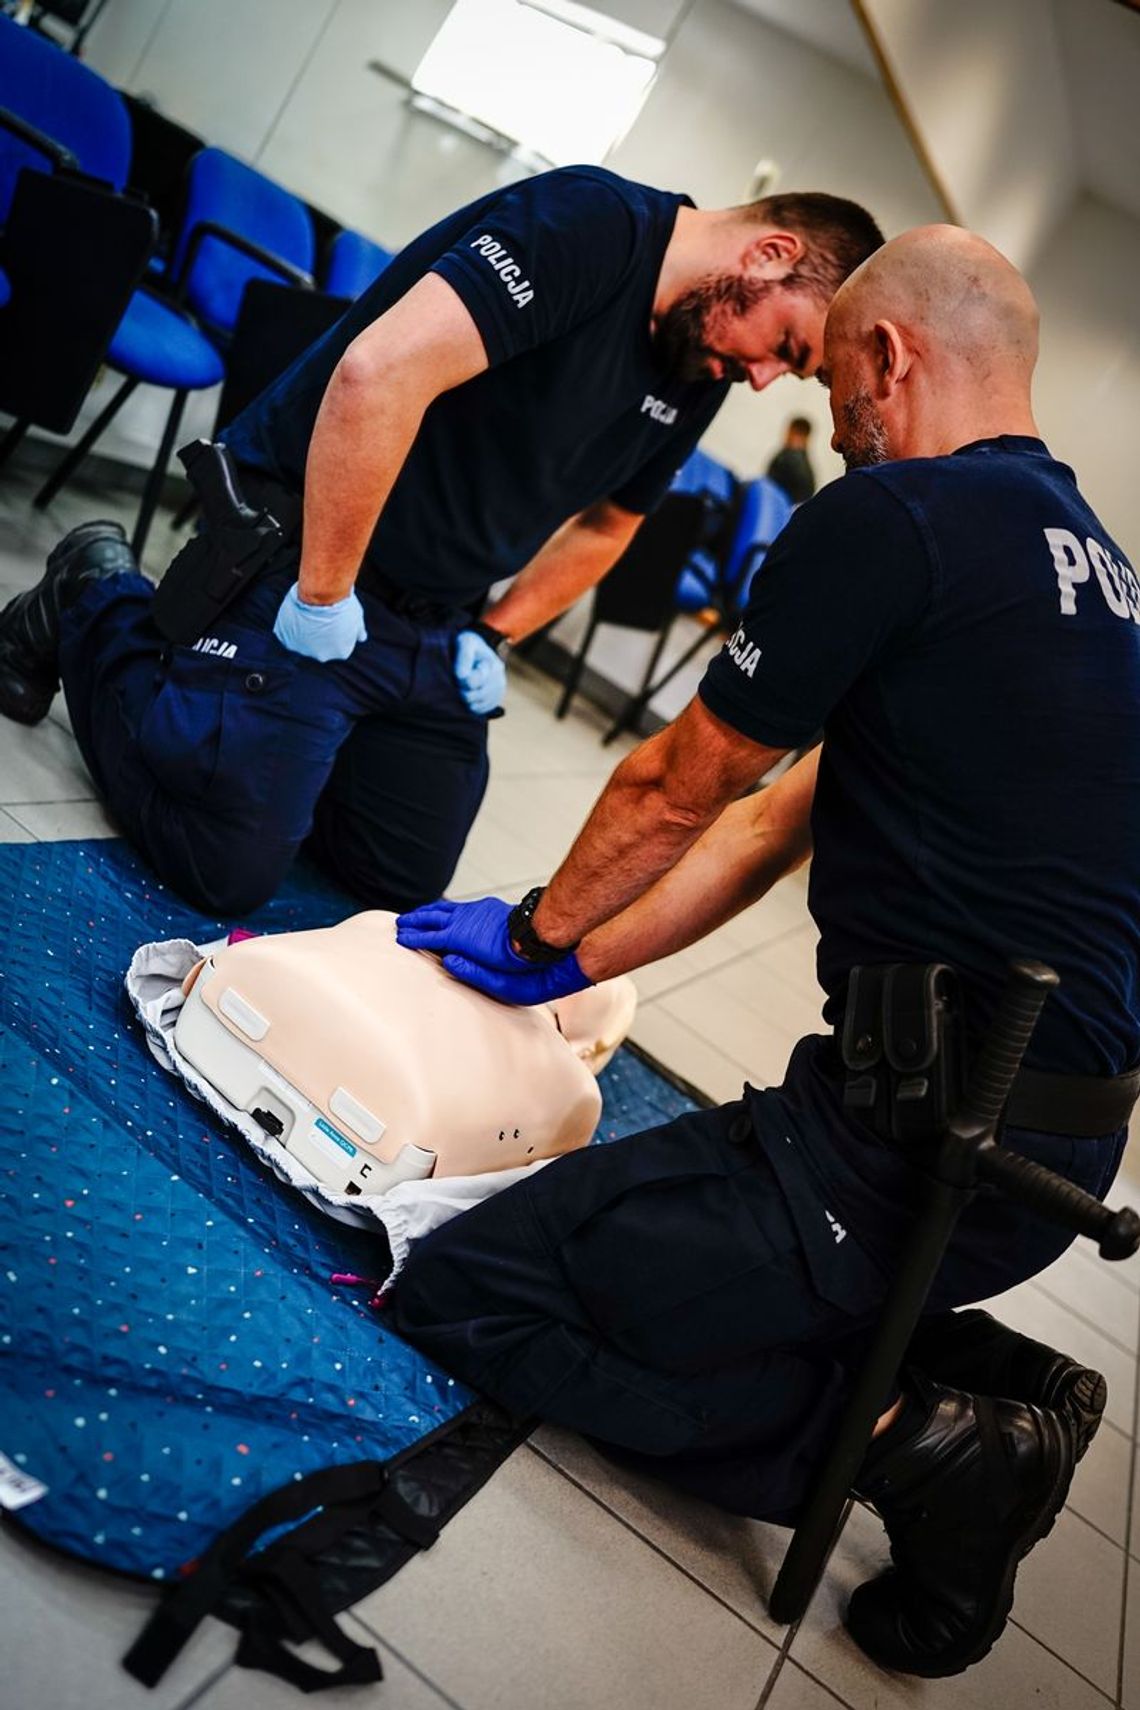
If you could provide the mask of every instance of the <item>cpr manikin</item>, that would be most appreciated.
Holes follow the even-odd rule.
[[[265,936],[227,945],[196,965],[182,983],[186,996],[173,1035],[179,1052],[230,1104],[247,1113],[326,1188],[351,1195],[380,1195],[398,1183],[434,1176],[466,1176],[527,1165],[588,1144],[601,1112],[596,1076],[629,1029],[637,1000],[632,981],[620,978],[546,1006],[524,1009],[503,1005],[450,978],[436,957],[397,946],[393,913],[369,910],[328,929]]]

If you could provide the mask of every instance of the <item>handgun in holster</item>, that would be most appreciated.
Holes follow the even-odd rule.
[[[840,1044],[846,1074],[843,1097],[845,1111],[870,1126],[883,1140],[905,1145],[932,1141],[942,1134],[962,1096],[966,1075],[966,1044],[958,976],[949,964],[897,964],[856,966],[850,973]]]
[[[203,526],[173,559],[154,595],[151,612],[159,632],[172,642],[189,645],[209,630],[220,613],[238,596],[288,538],[280,522],[266,509],[255,509],[244,500],[234,463],[224,445],[197,439],[177,452],[201,506]]]

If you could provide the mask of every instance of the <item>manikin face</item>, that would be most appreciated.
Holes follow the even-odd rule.
[[[847,470],[879,464],[892,459],[887,428],[870,388],[875,374],[870,358],[854,337],[839,337],[829,327],[824,363],[816,375],[829,391],[833,425],[832,448],[842,457]]]
[[[711,380],[747,381],[758,392],[788,372],[805,379],[815,373],[821,359],[825,307],[811,291],[734,274],[707,277],[657,318],[653,334],[655,350],[674,376],[684,381]]]

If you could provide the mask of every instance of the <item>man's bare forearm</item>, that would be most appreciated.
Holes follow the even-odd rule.
[[[714,718],[697,699],[677,719],[630,754],[615,771],[566,858],[548,886],[533,919],[536,931],[553,945],[574,943],[625,909],[674,867],[729,803],[743,794],[784,753],[744,739]]]
[[[521,571],[501,599],[483,613],[484,620],[515,643],[544,626],[565,611],[604,576],[622,554],[640,524],[641,517],[604,503],[579,514],[561,526]]]
[[[365,374],[356,373],[342,365],[332,377],[320,407],[306,463],[299,595],[304,602],[316,605],[333,603],[350,593],[380,513],[411,448],[424,414],[419,401],[396,388],[381,388]]]
[[[299,595],[308,604],[332,604],[351,591],[378,519],[416,437],[426,410],[435,398],[487,369],[487,355],[474,321],[454,290],[442,277],[429,272],[352,342],[336,367],[321,402],[307,453]]]
[[[586,936],[578,952],[579,964],[594,982],[644,966],[696,942],[766,894],[777,881],[801,865],[811,853],[810,814],[819,750],[805,757],[777,783],[726,808],[677,865],[624,911]]]

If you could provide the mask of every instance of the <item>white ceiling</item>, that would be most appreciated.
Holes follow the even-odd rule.
[[[1070,119],[1077,147],[1079,176],[1086,189],[1140,219],[1140,13],[1112,0],[1054,0],[1054,8],[1070,103]]]
[[[1114,0],[1041,0],[1044,27],[1055,31],[1068,99],[1068,112],[1057,116],[1057,123],[1071,132],[1080,187],[1140,219],[1140,11]],[[878,69],[850,0],[735,0],[737,4],[865,74],[878,78]],[[914,8],[943,7],[948,0],[910,0]],[[912,108],[914,120],[922,131],[922,112]]]
[[[759,16],[769,23],[802,40],[870,77],[878,79],[877,65],[849,0],[734,0],[737,4]]]

